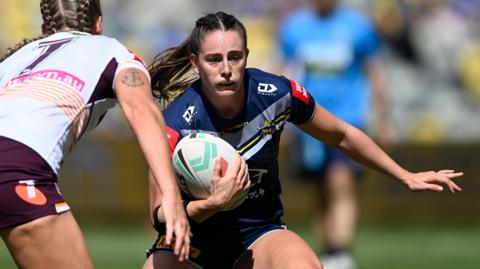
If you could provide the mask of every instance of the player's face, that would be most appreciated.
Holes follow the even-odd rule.
[[[190,59],[194,67],[198,70],[202,83],[202,88],[209,95],[215,97],[237,97],[243,93],[239,93],[243,90],[243,80],[244,70],[246,66],[248,51],[244,46],[244,42],[239,33],[235,31],[228,31],[219,30],[208,33],[202,38],[198,55],[190,54]]]

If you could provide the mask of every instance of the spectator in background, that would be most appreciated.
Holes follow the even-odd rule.
[[[336,0],[314,0],[311,7],[300,10],[288,16],[281,24],[279,34],[281,48],[288,66],[293,67],[288,70],[296,70],[297,74],[293,73],[310,92],[318,103],[341,119],[362,130],[366,130],[370,107],[370,100],[372,94],[375,109],[378,115],[378,138],[381,145],[388,145],[391,138],[391,132],[387,120],[386,97],[382,78],[377,59],[381,43],[374,27],[367,17],[351,9],[339,7]],[[354,268],[354,262],[350,254],[357,221],[357,212],[355,188],[355,181],[360,168],[342,153],[302,132],[298,134],[298,142],[301,149],[301,170],[305,178],[318,180],[322,210],[319,224],[322,229],[325,256],[321,259],[326,269],[339,268]]]

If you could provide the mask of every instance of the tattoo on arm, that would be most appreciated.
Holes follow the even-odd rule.
[[[145,84],[144,80],[140,77],[141,72],[134,68],[128,68],[122,79],[122,83],[130,87],[139,87],[145,85]]]

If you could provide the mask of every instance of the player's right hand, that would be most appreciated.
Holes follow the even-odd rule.
[[[248,174],[248,167],[243,157],[237,156],[232,166],[226,171],[225,175],[221,176],[222,173],[220,161],[216,160],[213,171],[213,174],[210,187],[211,195],[208,199],[214,204],[218,206],[221,209],[225,207],[228,203],[242,195],[249,189],[251,183],[250,182]]]
[[[162,198],[162,205],[163,213],[165,218],[166,232],[166,244],[172,247],[175,253],[178,257],[180,262],[188,259],[190,250],[190,240],[191,234],[190,227],[185,210],[183,202],[178,195],[178,199],[168,198],[165,194]],[[175,241],[172,246],[172,240],[176,240]]]

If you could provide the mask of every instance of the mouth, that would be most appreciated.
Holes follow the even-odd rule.
[[[235,82],[221,82],[223,83],[218,83],[217,86],[218,88],[225,89],[234,88],[236,84]]]

